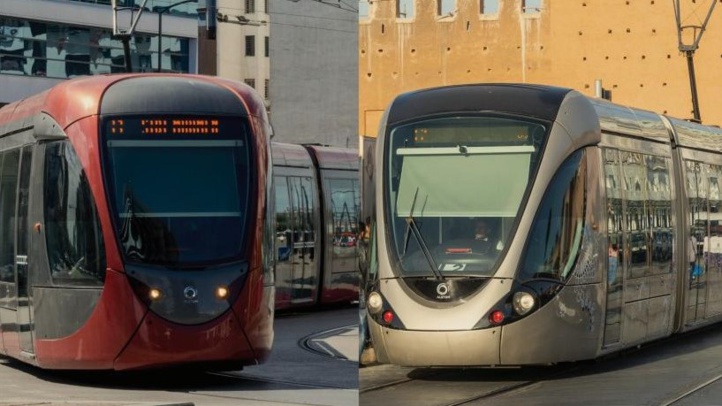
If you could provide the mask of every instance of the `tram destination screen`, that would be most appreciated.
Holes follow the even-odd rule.
[[[133,116],[131,117],[114,117],[105,119],[105,136],[109,139],[180,139],[186,138],[201,139],[237,138],[240,134],[241,119],[237,117],[199,116]]]
[[[539,131],[544,131],[544,127],[536,123],[524,123],[498,119],[497,118],[469,118],[446,121],[430,125],[427,123],[414,127],[412,135],[414,143],[420,145],[440,145],[464,143],[500,143],[504,145],[526,145],[530,143],[531,135]]]

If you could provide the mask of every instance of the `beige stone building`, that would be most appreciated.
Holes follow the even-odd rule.
[[[615,103],[642,108],[680,118],[692,118],[692,101],[686,56],[679,51],[674,1],[660,0],[373,0],[361,5],[359,29],[359,130],[361,135],[375,136],[381,115],[394,96],[405,91],[434,86],[479,82],[509,82],[549,84],[573,88],[591,96],[595,96],[595,82],[599,79]],[[718,7],[713,12],[694,56],[701,120],[707,124],[722,124],[722,8]],[[684,25],[702,25],[712,0],[682,0],[680,16]],[[684,42],[691,43],[692,30],[686,30]]]

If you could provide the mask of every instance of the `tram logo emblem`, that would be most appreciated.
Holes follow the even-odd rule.
[[[450,290],[448,284],[444,282],[437,284],[436,291],[437,295],[438,293],[437,299],[450,299],[449,290]]]
[[[192,286],[187,286],[183,291],[184,298],[189,302],[196,302],[198,293],[197,289]]]

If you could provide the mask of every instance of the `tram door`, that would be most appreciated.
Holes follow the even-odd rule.
[[[319,279],[318,260],[316,256],[316,238],[317,220],[316,190],[313,186],[312,177],[290,176],[280,175],[283,170],[279,167],[276,171],[279,175],[274,178],[275,189],[276,223],[277,234],[276,247],[278,251],[276,267],[276,280],[277,302],[283,307],[293,304],[310,303],[317,297]]]
[[[619,343],[621,339],[623,293],[622,289],[625,270],[624,261],[624,254],[627,250],[624,241],[624,224],[623,195],[617,155],[617,151],[608,149],[604,151],[605,174],[605,183],[607,202],[608,257],[607,270],[607,291],[604,339],[604,347]]]
[[[359,223],[360,193],[357,171],[334,171],[326,170],[322,172],[324,196],[324,211],[326,239],[333,242],[325,253],[324,263],[326,264],[323,277],[327,286],[350,288],[357,284],[357,249],[359,232],[358,227]]]
[[[28,258],[29,225],[28,223],[29,189],[32,155],[32,150],[30,146],[22,148],[18,185],[17,202],[16,244],[15,267],[17,282],[18,301],[17,318],[21,353],[34,354],[31,302],[29,291]]]
[[[715,304],[720,301],[713,299],[720,294],[713,290],[709,291],[710,282],[717,284],[716,260],[718,256],[714,251],[719,251],[718,223],[714,218],[719,218],[717,206],[720,200],[717,170],[715,166],[708,165],[697,162],[686,161],[687,183],[687,192],[689,200],[689,229],[685,245],[687,249],[686,253],[687,285],[685,320],[691,324],[702,321],[707,317],[719,312],[714,310]]]
[[[19,298],[17,274],[15,263],[15,255],[16,197],[18,182],[18,173],[20,158],[20,148],[0,153],[0,320],[2,324],[2,340],[6,351],[10,353],[17,353],[20,347],[19,336],[21,329],[18,323],[18,308]]]
[[[605,176],[608,211],[608,251],[607,302],[604,345],[608,346],[620,342],[629,344],[664,336],[669,333],[671,328],[674,281],[672,270],[672,196],[669,158],[663,156],[607,150],[605,154]]]

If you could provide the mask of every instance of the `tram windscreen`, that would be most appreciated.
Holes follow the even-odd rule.
[[[211,265],[236,260],[241,257],[250,191],[249,186],[253,175],[250,160],[247,124],[239,118],[197,117],[124,117],[105,120],[104,128],[104,171],[111,201],[119,244],[127,262],[184,268]]]
[[[484,116],[433,118],[391,128],[388,134],[390,147],[387,152],[388,190],[386,203],[395,253],[404,276],[431,276],[437,268],[444,276],[491,276],[512,236],[512,230],[539,159],[548,128],[547,124],[526,119]]]

